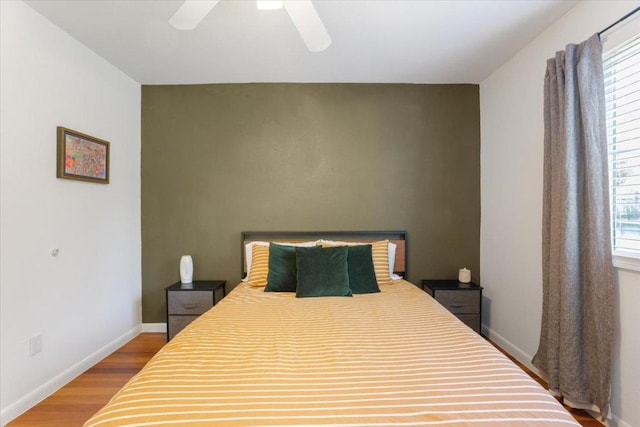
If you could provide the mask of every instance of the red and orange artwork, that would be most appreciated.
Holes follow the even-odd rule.
[[[65,166],[65,174],[75,175],[99,179],[105,179],[107,176],[107,146],[102,144],[95,143],[74,135],[66,134]]]

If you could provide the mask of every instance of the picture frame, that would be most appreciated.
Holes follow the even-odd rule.
[[[109,183],[110,153],[110,142],[79,132],[63,127],[57,127],[57,169],[56,167],[57,178],[67,179],[107,184]]]

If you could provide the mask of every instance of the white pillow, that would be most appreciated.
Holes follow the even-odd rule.
[[[246,276],[241,281],[247,281],[248,279],[251,266],[252,262],[252,249],[254,245],[263,246],[269,246],[270,242],[264,241],[253,241],[245,244],[245,254],[246,272]],[[274,242],[283,245],[303,247],[312,247],[317,245],[317,241],[310,241],[306,242],[295,243],[285,242]]]
[[[393,243],[389,242],[388,248],[389,264],[389,269],[390,275],[393,280],[398,280],[402,278],[403,277],[394,273],[395,262],[396,252],[397,245]]]

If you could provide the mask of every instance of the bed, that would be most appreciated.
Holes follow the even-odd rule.
[[[265,288],[244,280],[219,303],[188,326],[156,354],[85,426],[264,426],[279,425],[369,426],[470,425],[554,426],[579,425],[552,396],[518,367],[416,286],[400,278],[379,286],[379,292],[358,294],[347,297],[296,298],[296,292],[265,292]],[[406,232],[357,233],[323,233],[323,237],[342,241],[367,243],[382,238],[396,244],[395,273],[406,273]],[[316,233],[242,233],[242,247],[253,240],[300,243],[306,239],[319,240]],[[314,252],[296,248],[297,254]],[[243,274],[247,270],[243,251]]]

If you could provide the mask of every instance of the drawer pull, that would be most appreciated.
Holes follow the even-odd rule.
[[[450,304],[450,307],[455,308],[461,308],[465,306],[461,304],[460,304]]]
[[[197,306],[197,304],[195,303],[182,303],[182,307],[185,309],[191,310],[196,308]]]

